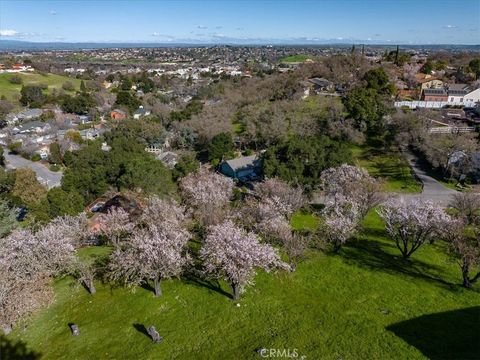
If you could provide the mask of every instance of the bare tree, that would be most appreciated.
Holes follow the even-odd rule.
[[[480,265],[480,233],[477,228],[473,237],[465,218],[461,218],[451,222],[448,227],[446,232],[448,237],[451,253],[458,263],[462,272],[463,286],[470,288],[480,279],[480,272],[478,268]],[[478,272],[474,275],[470,274],[476,267]]]
[[[480,209],[480,194],[473,192],[469,191],[467,192],[462,192],[454,194],[451,201],[450,206],[458,211],[459,215],[467,220],[468,223],[473,223],[478,214],[478,212]]]

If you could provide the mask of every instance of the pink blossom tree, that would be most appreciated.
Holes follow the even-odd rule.
[[[228,206],[233,194],[233,181],[229,178],[203,169],[196,173],[192,173],[181,180],[180,187],[183,199],[188,206],[194,209],[194,215],[203,225],[210,225],[218,223],[223,220],[228,212]]]
[[[408,258],[421,246],[426,242],[432,242],[438,237],[446,236],[446,230],[453,219],[440,207],[435,205],[429,201],[423,201],[418,199],[407,201],[402,198],[400,199],[390,199],[377,212],[385,222],[385,227],[388,234],[395,242],[397,247],[401,252],[404,258]]]
[[[359,212],[362,217],[366,215],[368,211],[384,200],[384,195],[381,190],[381,185],[377,180],[370,176],[366,170],[361,168],[344,164],[338,167],[326,169],[322,172],[321,179],[322,184],[327,200],[334,203],[338,201],[347,201],[356,204]]]
[[[179,276],[190,261],[190,257],[186,251],[186,246],[192,235],[183,228],[182,222],[184,217],[182,208],[173,202],[152,198],[146,210],[142,217],[147,225],[139,229],[124,241],[112,254],[109,266],[110,276],[113,280],[122,281],[128,285],[139,285],[147,279],[153,281],[154,285],[155,296],[161,296],[161,280]]]
[[[234,224],[230,219],[220,224],[209,227],[208,234],[200,251],[200,256],[204,263],[206,272],[212,274],[222,277],[231,285],[233,292],[233,299],[238,300],[246,285],[253,284],[253,279],[256,268],[263,268],[266,272],[276,267],[288,269],[288,265],[282,262],[277,253],[270,245],[260,243],[258,238],[253,232],[248,232]]]

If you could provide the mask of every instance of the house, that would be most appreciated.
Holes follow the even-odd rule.
[[[30,134],[34,133],[38,134],[48,132],[51,128],[51,124],[40,121],[32,121],[27,123],[19,124],[12,128],[12,133],[15,134]]]
[[[110,117],[115,120],[122,120],[127,118],[127,113],[124,111],[120,109],[115,109],[110,112]]]
[[[464,101],[467,102],[471,101],[472,102],[476,103],[480,102],[480,88],[478,88],[470,92],[464,96]]]
[[[220,166],[220,171],[225,175],[237,179],[244,181],[245,180],[254,180],[259,177],[261,161],[257,155],[253,155],[249,156],[246,156],[230,160],[223,161]]]
[[[97,129],[90,129],[92,128],[88,129],[80,130],[79,132],[83,140],[93,140],[97,138],[101,133],[101,131]]]
[[[465,96],[471,92],[471,90],[469,86],[465,84],[452,84],[448,85],[448,102],[463,103],[464,101]]]
[[[143,106],[141,106],[134,112],[133,117],[135,119],[139,119],[141,117],[150,115],[150,111],[145,109]]]
[[[177,163],[178,161],[178,156],[175,152],[166,151],[158,154],[156,158],[162,162],[167,168],[173,169]]]
[[[330,92],[334,90],[335,89],[334,84],[330,81],[326,79],[322,78],[312,78],[307,81],[313,85],[313,90],[316,92]]]
[[[436,78],[429,74],[416,73],[415,78],[416,82],[420,85],[421,90],[428,89],[439,89],[444,87],[444,82]]]
[[[425,89],[422,91],[422,95],[421,99],[425,101],[447,101],[448,99],[448,94],[446,90],[446,89],[441,88],[443,89]]]

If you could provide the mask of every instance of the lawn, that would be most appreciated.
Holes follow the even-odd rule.
[[[13,74],[5,73],[0,75],[0,97],[4,95],[8,100],[16,102],[20,97],[20,92],[22,85],[35,84],[35,85],[42,84],[48,85],[48,90],[57,89],[61,89],[63,83],[70,80],[77,90],[79,89],[81,80],[59,75],[53,74],[25,73],[17,73]],[[9,78],[13,76],[19,76],[23,79],[23,84],[13,84],[9,82]]]
[[[355,165],[366,168],[372,176],[381,178],[385,180],[385,190],[393,192],[412,193],[421,192],[421,184],[415,180],[410,167],[406,159],[402,157],[401,153],[394,150],[388,151],[380,150],[376,148],[366,145],[362,146],[352,146],[352,152]]]
[[[154,298],[149,287],[132,290],[99,283],[94,297],[68,279],[56,281],[56,302],[29,320],[24,328],[19,326],[6,341],[16,345],[20,353],[22,344],[45,359],[261,359],[258,348],[289,349],[309,359],[471,359],[480,357],[478,333],[480,290],[466,290],[459,286],[460,274],[458,266],[448,261],[442,244],[424,246],[415,253],[410,261],[402,261],[396,248],[384,235],[383,224],[373,211],[365,221],[363,234],[343,248],[338,256],[311,249],[295,273],[258,273],[254,287],[249,287],[238,306],[231,300],[229,288],[223,283],[205,282],[195,278],[165,281],[163,298]],[[154,345],[145,334],[145,328],[153,324],[164,338],[162,343]],[[68,323],[78,323],[81,334],[76,338],[70,334]],[[91,256],[90,249],[83,256]]]
[[[299,211],[295,213],[294,213],[291,220],[291,227],[295,230],[309,230],[314,231],[318,228],[319,224],[319,219],[314,215],[313,214],[300,211]]]

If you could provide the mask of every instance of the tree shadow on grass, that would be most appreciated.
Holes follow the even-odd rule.
[[[195,272],[191,271],[191,272],[187,273],[183,276],[183,280],[187,283],[206,288],[212,291],[216,292],[229,298],[233,299],[232,294],[223,290],[219,282],[215,280],[209,280],[205,279]]]
[[[454,290],[459,289],[457,285],[449,283],[441,278],[437,274],[441,273],[441,267],[431,264],[429,264],[417,259],[404,259],[398,251],[398,255],[393,255],[386,251],[388,247],[397,248],[393,245],[384,244],[377,241],[363,238],[356,241],[351,242],[342,248],[342,256],[345,262],[354,265],[374,270],[380,270],[392,274],[401,274],[433,282],[449,290]],[[374,233],[374,236],[378,236],[381,232],[376,230],[370,231],[367,230],[364,234],[369,234]]]
[[[20,341],[13,342],[15,341],[10,340],[3,336],[0,336],[0,360],[35,360],[41,358],[41,354],[34,351],[28,350],[25,343]]]
[[[149,335],[146,327],[142,324],[138,323],[134,323],[133,326],[137,331],[143,334],[149,338],[150,339],[151,339],[150,335]]]
[[[425,315],[388,326],[386,329],[392,332],[397,336],[401,338],[409,344],[415,347],[428,358],[435,360],[447,360],[454,359],[459,360],[476,359],[480,359],[480,306],[457,310]]]

